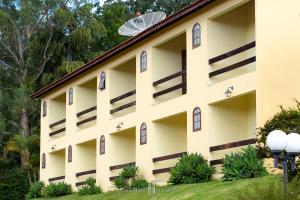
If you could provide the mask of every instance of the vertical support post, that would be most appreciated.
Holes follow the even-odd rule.
[[[186,50],[183,50],[181,53],[182,70],[184,72],[186,72],[182,74],[182,83],[183,85],[182,90],[182,94],[186,94],[187,86],[187,76],[186,78],[187,74],[186,76],[187,71],[186,73],[187,57]]]
[[[288,168],[287,163],[287,158],[283,158],[283,173],[284,189],[284,196],[286,200],[287,200],[287,187],[288,177],[287,166]]]

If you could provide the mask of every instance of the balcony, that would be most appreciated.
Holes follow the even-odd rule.
[[[210,59],[208,60],[209,66],[209,80],[212,84],[244,74],[255,71],[256,69],[255,63],[256,59],[255,49],[256,45],[255,38],[255,10],[254,1],[250,1],[226,12],[211,18],[208,22],[208,55]]]
[[[49,136],[52,137],[52,138],[62,136],[64,132],[65,134],[66,128],[66,104],[66,94],[64,93],[50,100],[49,105],[50,106],[49,113],[49,117],[50,123],[49,127],[50,131]]]
[[[77,120],[76,124],[78,128],[83,128],[95,125],[96,124],[97,114],[97,105],[96,107],[97,101],[97,80],[98,79],[94,78],[78,86],[76,90],[76,100],[75,105],[76,103],[76,109],[77,113],[76,114]]]
[[[173,38],[158,45],[153,48],[153,59],[152,57],[153,65],[153,75],[152,73],[153,81],[153,93],[154,103],[158,103],[163,102],[182,95],[186,94],[186,82],[187,84],[186,77],[186,33],[181,33]]]
[[[111,164],[110,166],[111,176],[109,180],[112,181],[117,177],[122,169],[126,166],[131,165],[135,165],[136,156],[136,131],[135,127],[131,128],[117,132],[110,134],[110,142],[111,140],[110,151],[111,155],[116,155],[112,157],[111,158]]]
[[[114,117],[118,117],[135,111],[136,99],[136,59],[135,57],[113,68],[110,73],[110,88],[109,86],[110,94],[110,106],[111,104],[110,114]]]
[[[64,181],[65,177],[65,149],[61,149],[50,153],[48,155],[48,159],[46,164],[46,168],[48,168],[48,177],[49,175],[48,181],[51,182],[57,182]]]
[[[175,165],[180,157],[186,154],[187,146],[187,116],[185,111],[184,113],[180,113],[172,116],[154,121],[153,126],[153,133],[154,131],[153,139],[155,142],[153,148],[153,154],[154,156],[152,160],[153,161],[154,169],[152,173],[157,180],[168,180],[170,171]]]

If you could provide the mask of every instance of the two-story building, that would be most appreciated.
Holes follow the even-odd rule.
[[[210,164],[219,167],[225,154],[238,150],[248,144],[255,144],[256,128],[260,126],[279,110],[279,105],[288,106],[293,105],[295,99],[300,99],[299,79],[300,63],[300,0],[199,0],[149,28],[136,36],[131,38],[80,68],[34,93],[33,98],[41,97],[41,158],[40,179],[46,183],[64,181],[71,184],[75,189],[84,184],[87,177],[93,176],[105,192],[113,186],[113,181],[123,167],[130,164],[138,166],[142,175],[148,180],[161,184],[168,179],[170,170],[185,152],[197,152],[202,154]]]

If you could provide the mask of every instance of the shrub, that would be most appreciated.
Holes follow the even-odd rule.
[[[139,175],[139,168],[135,166],[131,165],[124,167],[119,175],[114,181],[115,186],[119,189],[129,189],[138,188],[136,189],[144,188],[148,186],[148,182],[140,176]]]
[[[26,199],[40,198],[44,196],[42,194],[42,190],[44,187],[44,183],[39,181],[38,181],[34,183],[33,183],[30,188],[27,194],[26,195]]]
[[[78,191],[79,195],[91,195],[98,194],[102,192],[101,188],[95,185],[96,181],[94,178],[90,177],[86,180],[86,185],[84,186]]]
[[[143,178],[140,177],[136,179],[133,179],[131,183],[130,188],[135,189],[140,189],[148,187],[149,184],[148,184],[147,180],[146,180]]]
[[[257,151],[254,147],[249,145],[248,147],[242,150],[243,151],[239,153],[232,153],[229,155],[225,155],[224,162],[222,168],[223,179],[227,181],[228,181],[245,178],[250,178],[263,176],[267,174],[267,170],[266,169],[263,165],[262,161],[258,159],[257,155]]]
[[[179,159],[179,161],[171,171],[171,176],[169,180],[170,183],[175,184],[184,184],[195,183],[206,182],[210,180],[212,176],[215,172],[215,168],[208,165],[206,160],[203,158],[201,154],[194,153],[196,154],[193,154],[185,155]]]
[[[60,183],[50,183],[47,187],[46,186],[42,192],[45,197],[57,197],[67,195],[72,193],[72,190],[71,185],[67,184],[63,182],[58,182]]]

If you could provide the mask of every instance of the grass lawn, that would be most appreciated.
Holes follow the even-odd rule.
[[[53,199],[57,200],[94,200],[98,199],[113,200],[145,200],[149,199],[154,200],[183,200],[181,199],[190,200],[224,200],[237,199],[236,195],[248,189],[253,190],[252,192],[255,192],[252,186],[256,184],[263,185],[261,186],[267,185],[272,182],[277,182],[281,181],[280,177],[276,176],[266,176],[266,177],[251,179],[247,179],[229,182],[215,181],[210,182],[206,183],[195,184],[191,184],[172,186],[165,186],[157,189],[156,194],[149,194],[147,190],[141,191],[118,191],[103,193],[98,195],[84,196],[80,196],[76,194],[66,196]]]

